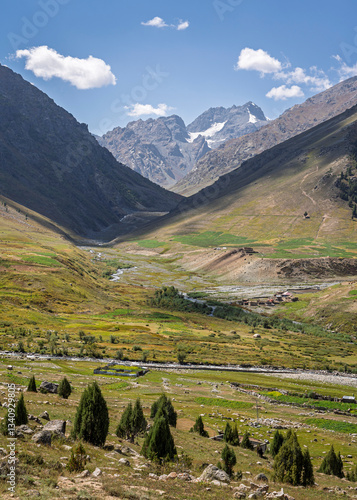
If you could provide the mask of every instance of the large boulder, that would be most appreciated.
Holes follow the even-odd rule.
[[[42,389],[50,393],[57,394],[59,384],[54,383],[46,381],[42,382],[39,389],[41,390]]]
[[[41,431],[33,435],[32,440],[37,444],[51,445],[52,435],[52,434],[50,431],[46,430],[41,430]]]
[[[226,472],[211,464],[205,468],[205,469],[201,475],[198,479],[198,481],[205,482],[218,481],[221,483],[230,483],[230,479],[228,474]]]
[[[66,425],[66,421],[62,420],[51,420],[53,421],[49,421],[44,427],[43,430],[49,431],[53,434],[61,435],[65,436]]]

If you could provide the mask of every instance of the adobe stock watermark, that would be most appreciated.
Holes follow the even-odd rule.
[[[15,494],[16,480],[16,448],[15,425],[15,417],[16,395],[16,391],[15,384],[8,384],[7,403],[8,414],[7,423],[7,429],[8,441],[7,448],[9,449],[8,462],[8,469],[9,471],[7,475],[8,490]]]
[[[119,98],[115,99],[110,106],[110,112],[114,114],[119,115],[118,118],[122,118],[128,114],[123,110],[129,110],[137,103],[141,103],[145,101],[150,93],[158,88],[163,82],[163,81],[169,77],[169,73],[162,70],[159,64],[156,64],[155,68],[148,66],[145,69],[140,84],[134,86],[128,94],[121,94]],[[96,134],[101,136],[108,130],[110,130],[116,126],[115,122],[109,118],[102,118],[99,123],[98,128],[95,132]]]
[[[228,12],[230,13],[234,11],[236,7],[237,7],[242,4],[244,0],[214,0],[212,4],[212,5],[220,20],[221,21],[223,21],[226,13]]]
[[[25,45],[39,33],[40,29],[44,28],[52,18],[56,17],[60,10],[61,6],[68,4],[72,0],[39,0],[38,3],[39,8],[31,17],[21,17],[21,28],[19,33],[9,32],[7,37],[15,51],[22,45]]]

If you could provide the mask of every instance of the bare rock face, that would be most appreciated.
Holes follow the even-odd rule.
[[[126,164],[135,171],[164,187],[169,188],[191,171],[197,161],[207,153],[227,140],[255,131],[267,122],[263,112],[257,105],[250,102],[242,106],[233,106],[227,109],[222,107],[211,108],[202,114],[187,127],[181,118],[176,115],[154,119],[132,121],[124,128],[118,127],[97,138],[98,142],[109,150],[117,160]]]
[[[207,154],[197,162],[194,169],[183,179],[177,183],[173,190],[186,196],[194,194],[201,189],[214,183],[219,177],[232,171],[241,166],[243,162],[301,133],[318,125],[327,120],[336,116],[357,104],[357,77],[353,77],[334,86],[308,99],[303,103],[286,110],[280,117],[268,122],[258,130],[233,138]]]
[[[221,483],[230,483],[230,479],[227,473],[226,472],[211,464],[209,466],[205,468],[205,469],[201,475],[198,479],[198,481],[203,482],[219,481]]]

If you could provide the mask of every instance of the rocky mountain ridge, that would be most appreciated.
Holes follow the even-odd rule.
[[[337,115],[357,104],[357,77],[352,77],[308,99],[303,103],[286,110],[280,117],[267,123],[256,131],[224,143],[219,148],[212,151],[199,161],[189,174],[175,185],[173,191],[189,196],[214,183],[219,177],[232,171],[239,167],[244,161],[253,157]]]
[[[267,122],[263,112],[257,105],[250,102],[240,106],[211,108],[202,114],[187,127],[182,119],[176,115],[154,119],[132,121],[124,128],[118,127],[98,138],[98,142],[109,150],[120,161],[124,163],[137,172],[164,187],[171,187],[189,173],[199,159],[226,140],[243,135],[256,130]]]

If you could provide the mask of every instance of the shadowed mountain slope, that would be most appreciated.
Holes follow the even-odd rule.
[[[115,225],[118,235],[121,231],[120,219],[134,212],[167,212],[176,205],[180,197],[161,188],[125,166],[117,162],[108,150],[100,146],[87,129],[86,125],[78,123],[73,116],[57,105],[45,94],[8,68],[0,65],[0,194],[51,219],[65,228],[82,236],[99,237],[102,232]]]

